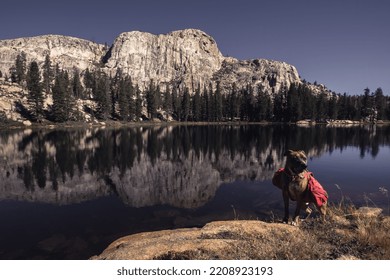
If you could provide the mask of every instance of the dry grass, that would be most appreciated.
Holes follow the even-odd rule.
[[[331,213],[325,222],[319,219],[309,219],[301,223],[298,231],[286,232],[276,232],[270,231],[260,235],[246,234],[232,234],[226,233],[215,236],[205,236],[201,238],[214,239],[225,239],[228,244],[227,249],[222,252],[199,250],[180,253],[168,253],[159,257],[159,259],[269,259],[285,260],[354,259],[374,260],[390,259],[390,239],[388,235],[390,231],[390,217],[378,215],[360,215],[353,206],[345,205],[334,205],[329,207]]]

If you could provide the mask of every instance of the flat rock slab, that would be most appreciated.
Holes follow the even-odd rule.
[[[100,259],[123,260],[127,259],[136,260],[142,260],[174,258],[185,258],[185,256],[192,258],[202,254],[202,252],[207,252],[208,257],[213,255],[217,258],[224,255],[232,245],[236,245],[241,242],[246,242],[247,237],[257,236],[266,240],[269,238],[279,238],[299,232],[299,228],[283,224],[269,223],[250,220],[252,221],[218,221],[207,224],[202,228],[191,228],[148,232],[131,235],[118,239],[108,246],[100,255],[92,257],[91,259]]]

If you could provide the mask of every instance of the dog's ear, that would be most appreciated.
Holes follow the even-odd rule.
[[[292,154],[293,152],[293,150],[289,150],[291,149],[287,150],[284,154],[284,156],[287,156]]]

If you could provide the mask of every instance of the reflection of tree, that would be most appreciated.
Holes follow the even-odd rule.
[[[55,191],[59,190],[58,189],[58,179],[59,173],[60,171],[58,166],[54,160],[55,159],[52,158],[48,159],[48,163],[49,169],[50,179],[52,183],[52,189]]]
[[[37,150],[33,151],[32,158],[32,171],[35,177],[37,183],[40,188],[45,188],[46,184],[46,179],[47,155],[46,150],[44,146],[44,141],[43,136],[41,132],[38,133],[37,140],[36,149]]]
[[[34,184],[33,173],[30,166],[27,164],[25,164],[22,170],[23,174],[23,181],[26,188],[26,189],[30,191],[34,191]]]
[[[256,125],[238,126],[229,126],[216,125],[212,126],[174,126],[125,128],[117,129],[33,131],[22,136],[17,144],[19,152],[29,151],[26,155],[24,162],[17,165],[18,177],[29,191],[34,191],[34,184],[42,189],[50,184],[51,190],[58,191],[59,187],[68,180],[72,180],[77,169],[79,177],[86,173],[102,178],[108,179],[118,170],[119,176],[122,180],[127,173],[136,167],[143,168],[145,161],[150,161],[159,173],[158,165],[163,161],[174,163],[182,163],[188,160],[193,163],[202,163],[207,160],[217,172],[227,174],[235,174],[233,162],[238,160],[242,163],[240,176],[247,171],[246,178],[255,178],[252,171],[257,169],[266,172],[273,171],[278,163],[283,162],[283,152],[288,149],[301,149],[314,155],[343,149],[348,146],[354,146],[359,148],[361,157],[371,154],[374,158],[378,154],[381,146],[390,145],[390,126],[376,127],[328,127],[324,126],[304,127],[280,125],[260,126]],[[0,141],[6,142],[10,141],[12,133],[8,132],[1,136]]]
[[[157,158],[158,158],[158,153],[159,149],[158,146],[159,144],[157,139],[157,135],[153,129],[149,129],[148,131],[147,138],[147,145],[146,150],[150,159],[153,165],[155,163]]]
[[[120,171],[120,176],[122,177],[128,169],[132,168],[134,163],[135,157],[135,152],[134,148],[135,144],[135,137],[133,133],[132,134],[133,130],[125,129],[121,129],[118,134],[119,139],[119,143],[116,147],[116,151],[115,153],[117,157],[117,165]]]
[[[62,176],[62,180],[64,183],[66,179],[66,175],[70,175],[68,176],[73,179],[75,166],[77,162],[76,157],[75,147],[77,142],[75,140],[77,133],[73,134],[70,134],[66,131],[63,130],[54,132],[52,133],[55,134],[50,136],[54,138],[53,143],[56,149],[55,159]]]
[[[109,174],[111,170],[114,165],[114,154],[115,134],[115,130],[98,130],[94,136],[95,140],[99,143],[98,147],[96,148],[89,158],[88,163],[89,170],[92,174],[96,172],[99,175],[104,176]]]

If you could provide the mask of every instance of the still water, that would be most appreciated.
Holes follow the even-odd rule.
[[[383,208],[386,214],[389,209],[390,171],[390,126],[327,127],[323,126],[308,127],[247,125],[243,126],[172,126],[107,129],[98,128],[82,129],[0,131],[0,259],[86,259],[101,252],[109,243],[124,235],[145,231],[200,226],[214,220],[241,219],[257,219],[266,220],[279,219],[282,215],[283,204],[280,191],[272,186],[271,179],[274,171],[283,166],[285,161],[283,155],[286,149],[303,149],[309,156],[309,168],[329,193],[331,202],[337,203],[342,199],[358,206],[365,205]]]

